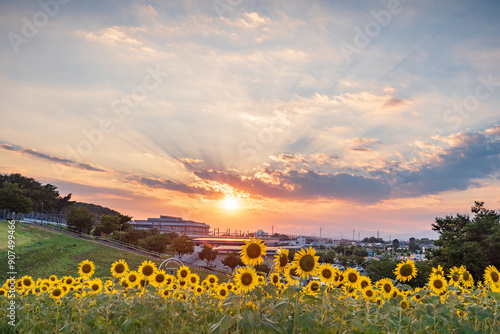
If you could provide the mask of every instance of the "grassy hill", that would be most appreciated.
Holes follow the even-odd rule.
[[[16,255],[16,268],[18,279],[24,275],[30,275],[34,278],[48,278],[51,274],[60,277],[67,275],[78,276],[78,264],[83,260],[89,259],[95,263],[96,267],[95,277],[110,277],[110,265],[118,259],[125,259],[132,270],[136,270],[143,260],[150,260],[158,266],[161,262],[155,259],[120,250],[87,240],[72,237],[27,224],[17,222],[15,231],[16,243],[14,251]],[[0,283],[7,278],[6,273],[9,271],[7,267],[8,249],[8,226],[6,221],[0,221]],[[192,270],[203,278],[208,274],[202,271]],[[221,275],[219,279],[226,280]]]

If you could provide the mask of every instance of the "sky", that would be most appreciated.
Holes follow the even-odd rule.
[[[139,219],[168,215],[204,222],[221,231],[259,231],[321,236],[354,237],[427,236],[436,217],[469,212],[475,201],[484,201],[486,208],[500,210],[500,23],[500,4],[496,1],[267,1],[233,0],[183,1],[137,1],[1,0],[0,5],[0,173],[19,173],[56,186],[62,195],[72,194],[72,199],[106,206]]]

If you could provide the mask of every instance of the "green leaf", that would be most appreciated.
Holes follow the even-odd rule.
[[[265,315],[263,315],[262,324],[263,327],[272,331],[273,332],[278,333],[282,333],[282,331],[280,327],[278,326],[278,322],[273,320]]]

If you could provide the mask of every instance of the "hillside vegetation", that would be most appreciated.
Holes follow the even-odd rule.
[[[94,262],[96,266],[96,272],[94,276],[103,278],[111,276],[110,271],[111,264],[119,259],[125,259],[131,269],[135,269],[145,260],[151,260],[158,266],[161,262],[157,259],[120,250],[87,240],[72,237],[27,224],[17,222],[15,231],[16,243],[15,247],[17,276],[29,275],[35,278],[45,278],[53,274],[59,277],[69,275],[78,276],[78,264],[83,260],[88,259]],[[7,259],[7,242],[8,238],[6,221],[0,221],[0,258]],[[7,261],[0,261],[0,281],[6,280]],[[192,270],[200,275],[202,279],[208,274],[202,271]]]

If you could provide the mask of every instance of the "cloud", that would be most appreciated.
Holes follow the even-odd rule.
[[[220,171],[195,171],[194,174],[203,179],[210,179],[230,186],[240,191],[244,191],[252,195],[272,198],[298,200],[312,200],[320,198],[325,198],[343,200],[349,200],[366,203],[372,203],[388,197],[390,192],[389,186],[380,178],[368,178],[361,176],[350,175],[345,173],[331,174],[323,174],[310,170],[304,169],[285,172],[278,170],[266,169],[252,177],[243,177],[233,174]]]
[[[100,172],[107,172],[106,170],[95,166],[89,163],[81,163],[73,161],[69,159],[62,158],[55,156],[45,154],[38,151],[32,148],[23,148],[5,143],[1,143],[0,148],[5,150],[18,152],[27,155],[32,156],[71,167],[84,170]]]
[[[433,138],[449,145],[447,149],[436,150],[433,155],[427,154],[425,160],[415,162],[413,170],[403,170],[395,171],[396,180],[395,187],[396,195],[403,197],[437,193],[450,190],[462,190],[479,185],[476,180],[497,176],[500,171],[500,137],[497,132],[498,124],[491,128],[473,133],[462,132],[445,137],[437,136]]]

